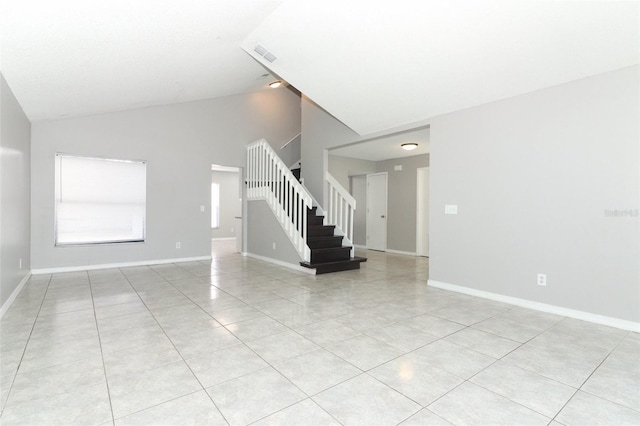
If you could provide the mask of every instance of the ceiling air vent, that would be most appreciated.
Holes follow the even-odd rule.
[[[253,50],[261,56],[263,56],[268,52],[267,49],[266,49],[260,45],[256,45],[255,49]]]
[[[277,58],[274,54],[268,51],[267,49],[260,45],[256,45],[254,49],[255,52],[259,55],[263,57],[268,61],[270,62],[274,62]]]

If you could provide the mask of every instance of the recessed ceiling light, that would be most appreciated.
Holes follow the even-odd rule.
[[[415,149],[419,146],[418,145],[417,143],[405,143],[400,145],[405,150],[410,151]]]
[[[272,82],[269,85],[269,87],[274,88],[274,89],[280,87],[282,84],[283,83],[279,80]]]

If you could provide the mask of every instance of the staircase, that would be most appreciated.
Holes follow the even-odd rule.
[[[324,216],[318,215],[317,202],[299,180],[299,168],[296,175],[286,166],[266,141],[262,139],[247,146],[246,196],[248,201],[265,200],[302,260],[299,264],[307,268],[315,269],[317,274],[356,269],[367,259],[353,256],[353,220],[355,208],[355,199],[328,173],[325,178],[329,195],[327,219],[335,225],[324,225]]]
[[[300,265],[307,268],[315,269],[317,274],[321,274],[348,270],[359,269],[362,262],[366,262],[367,259],[362,257],[351,257],[352,247],[342,245],[343,236],[334,235],[335,225],[324,225],[324,216],[317,215],[317,206],[307,210],[307,244],[311,251],[311,260],[308,262],[300,262]]]

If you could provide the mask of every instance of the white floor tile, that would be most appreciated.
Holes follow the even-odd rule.
[[[498,361],[483,371],[471,378],[470,381],[496,393],[523,405],[552,419],[574,394],[578,390],[503,361]]]
[[[384,364],[370,371],[369,374],[409,398],[424,406],[428,405],[444,395],[462,383],[464,380],[446,371],[425,362],[423,358],[411,353]]]
[[[307,394],[311,396],[330,387],[347,380],[360,374],[361,370],[348,363],[335,355],[323,349],[319,349],[299,356],[275,363],[274,367],[282,374]]]
[[[440,416],[457,425],[547,425],[552,419],[543,416],[512,401],[471,383],[466,382],[429,406],[428,409]]]
[[[231,426],[240,425],[245,425],[275,413],[306,398],[303,392],[298,389],[274,369],[268,367],[224,383],[208,388],[206,390]]]
[[[364,374],[325,391],[311,398],[341,423],[345,425],[392,425],[397,424],[408,418],[420,410],[421,406],[366,374]]]
[[[640,334],[633,333],[428,287],[428,259],[357,250],[369,259],[360,270],[315,276],[300,273],[236,254],[234,242],[215,243],[212,260],[162,265],[33,276],[0,322],[0,423],[4,424],[115,424],[139,424],[286,424],[297,425],[370,424],[374,425],[519,424],[640,424]]]
[[[115,426],[122,426],[147,425],[149,426],[164,425],[186,425],[197,426],[202,425],[223,426],[228,424],[205,391],[199,391],[155,406],[121,418],[115,420]]]
[[[575,426],[592,424],[595,425],[627,425],[631,426],[640,424],[640,412],[633,410],[595,396],[593,396],[585,392],[579,391],[574,396],[555,419],[565,426]]]
[[[264,418],[253,424],[255,426],[278,426],[282,425],[293,426],[340,426],[340,423],[332,417],[325,411],[310,399],[307,399],[282,410],[270,416]]]
[[[114,417],[119,418],[202,389],[191,371],[183,361],[167,364],[127,376],[109,380],[109,390]]]

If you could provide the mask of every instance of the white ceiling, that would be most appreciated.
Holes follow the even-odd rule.
[[[402,158],[430,153],[430,128],[423,128],[415,130],[373,139],[330,150],[329,154],[343,157],[347,157],[372,161],[376,162],[389,159]],[[411,142],[417,143],[419,147],[414,150],[408,151],[401,148],[402,144]]]
[[[113,0],[105,1],[83,0],[9,0],[0,2],[1,71],[31,121],[85,115],[217,97],[265,89],[272,77],[259,79],[267,70],[243,52],[239,44],[281,1],[257,0]]]
[[[77,116],[218,97],[264,89],[274,75],[279,75],[362,136],[420,121],[425,118],[639,63],[638,1],[526,0],[368,0],[339,1],[281,0],[113,0],[106,2],[87,0],[0,0],[0,69],[29,118],[33,121]],[[253,59],[242,50],[252,53],[256,43],[261,43],[278,57],[272,64],[255,54]],[[267,71],[258,61],[268,65],[272,75],[259,79]]]
[[[525,0],[456,0],[336,1],[326,0],[311,2],[286,2],[267,18],[242,44],[245,50],[360,135],[375,133],[421,121],[434,116],[637,64],[639,57],[639,1]],[[278,58],[270,63],[253,51],[258,43]]]

